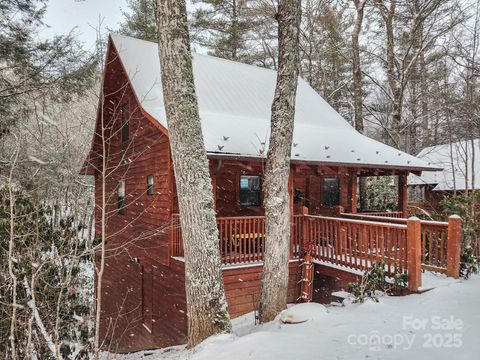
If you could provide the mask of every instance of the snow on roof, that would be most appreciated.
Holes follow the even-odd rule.
[[[220,155],[252,157],[265,157],[268,147],[271,109],[276,83],[276,71],[209,56],[193,53],[193,71],[206,150],[211,155]],[[422,170],[432,169],[430,165],[424,161],[360,134],[344,119],[314,90],[303,79],[299,79],[296,103],[295,125],[292,152],[292,161],[298,161],[352,165],[367,165],[384,168],[400,168]],[[119,35],[111,34],[112,40],[143,109],[167,129],[167,124],[162,92],[159,57],[156,43],[136,39]]]
[[[424,148],[417,156],[437,167],[443,168],[443,171],[429,172],[425,172],[421,176],[409,175],[408,182],[409,185],[436,185],[434,190],[444,191],[453,190],[459,190],[472,189],[472,180],[474,180],[473,188],[480,189],[480,139],[473,140],[473,153],[472,150],[472,141],[463,141]],[[474,165],[472,170],[472,157]]]

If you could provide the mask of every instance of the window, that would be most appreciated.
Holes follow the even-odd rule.
[[[339,205],[339,179],[337,178],[324,178],[323,181],[323,205],[332,206]]]
[[[121,114],[122,118],[122,141],[127,141],[129,138],[129,119],[130,115],[128,110],[129,106],[128,102],[124,102],[122,106]]]
[[[260,176],[252,176],[242,175],[240,178],[240,206],[260,206],[261,200],[261,193]]]
[[[125,206],[126,208],[125,201],[125,180],[120,180],[118,186],[118,191],[117,189],[118,195],[118,213],[122,215],[126,214],[125,213]]]
[[[146,179],[146,191],[147,195],[154,195],[154,176],[152,175],[148,175]]]

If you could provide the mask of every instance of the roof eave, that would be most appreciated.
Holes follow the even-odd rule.
[[[298,164],[311,164],[315,165],[336,166],[341,166],[355,168],[373,168],[378,169],[399,170],[403,170],[412,172],[433,171],[440,171],[444,169],[438,168],[424,167],[404,166],[398,165],[376,164],[362,164],[342,162],[327,161],[296,159],[291,159],[291,163]],[[267,156],[241,155],[243,154],[233,153],[207,152],[208,157],[218,159],[245,160],[258,161],[265,160]]]

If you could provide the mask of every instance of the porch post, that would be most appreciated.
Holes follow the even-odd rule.
[[[448,227],[447,250],[447,276],[457,278],[459,277],[460,269],[460,263],[461,241],[461,231],[462,219],[457,215],[451,215],[448,220]]]
[[[355,170],[354,170],[350,172],[350,201],[349,212],[352,213],[357,213],[357,187],[358,189],[357,182],[357,174]]]
[[[408,290],[414,292],[418,290],[422,283],[421,272],[421,221],[416,217],[412,217],[407,220],[407,261],[408,283]]]
[[[398,211],[402,212],[402,217],[407,218],[408,198],[407,180],[407,176],[405,173],[401,173],[403,174],[398,175]]]
[[[339,171],[339,177],[340,187],[339,192],[340,190],[339,201],[340,205],[344,210],[349,211],[350,207],[349,194],[349,186],[350,188],[349,179],[349,174],[345,168],[340,168]]]

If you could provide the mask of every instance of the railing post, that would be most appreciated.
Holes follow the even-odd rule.
[[[310,239],[308,239],[308,233],[309,235],[308,226],[308,217],[306,217],[305,215],[301,217],[302,221],[302,235],[301,240],[299,243],[299,251],[302,251],[305,245],[306,244],[310,242]]]
[[[456,215],[451,215],[448,220],[448,226],[447,249],[447,276],[457,278],[459,277],[460,269],[460,262],[461,240],[461,234],[462,220],[460,216]]]
[[[306,248],[302,249],[303,255],[303,260],[301,264],[302,269],[301,289],[300,301],[305,302],[311,302],[313,297],[313,286],[314,266],[312,256],[313,249],[310,243]]]
[[[407,260],[408,282],[408,289],[413,292],[417,291],[420,286],[422,282],[421,273],[421,221],[416,217],[412,217],[407,220]]]

